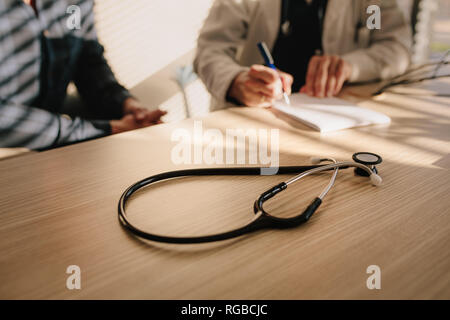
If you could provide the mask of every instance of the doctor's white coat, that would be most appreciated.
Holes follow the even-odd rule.
[[[397,5],[395,0],[328,0],[324,23],[322,41],[324,54],[338,55],[354,66],[349,82],[357,82],[389,78],[402,73],[406,70],[410,62],[411,31]],[[262,64],[263,60],[257,48],[257,43],[264,40],[271,50],[277,38],[280,22],[282,0],[215,0],[198,38],[197,54],[194,63],[195,70],[215,99],[214,109],[226,106],[226,97],[229,86],[237,74],[247,69],[253,64]],[[366,23],[370,15],[367,11],[369,5],[378,5],[381,13],[381,29],[368,30]]]

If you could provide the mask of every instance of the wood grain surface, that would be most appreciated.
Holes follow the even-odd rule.
[[[24,148],[0,148],[0,161],[6,159],[21,156],[26,155],[31,153],[33,152],[28,149]]]
[[[171,160],[171,150],[177,144],[170,138],[176,128],[193,129],[193,119],[139,130],[49,151],[0,161],[0,298],[7,299],[111,299],[339,299],[344,298],[373,299],[450,299],[450,100],[445,98],[386,94],[376,99],[365,97],[363,88],[349,88],[346,98],[392,117],[392,125],[366,127],[321,134],[267,109],[236,108],[213,113],[202,119],[204,128],[218,128],[224,132],[227,128],[280,129],[280,165],[305,165],[312,155],[330,156],[347,161],[355,151],[370,151],[380,154],[384,160],[379,168],[384,184],[373,188],[366,178],[354,176],[352,170],[341,170],[336,184],[310,222],[293,230],[263,231],[224,242],[199,245],[169,245],[140,241],[123,230],[117,220],[117,202],[123,190],[136,181],[159,172],[204,165],[175,165]],[[131,219],[147,230],[172,235],[195,235],[228,230],[252,220],[252,203],[259,194],[289,176],[253,177],[231,177],[187,178],[165,182],[141,191],[131,201],[128,210]],[[303,210],[328,182],[329,173],[306,178],[266,204],[269,211],[281,216],[293,215]],[[70,264],[81,267],[81,290],[68,290],[66,269]],[[378,265],[381,269],[381,290],[369,290],[366,286],[368,265]]]

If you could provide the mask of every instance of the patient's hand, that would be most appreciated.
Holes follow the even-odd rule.
[[[150,126],[154,125],[160,122],[159,118],[165,114],[165,112],[160,110],[156,110],[154,111],[149,111],[149,115],[147,115],[145,120],[141,121],[137,121],[133,114],[128,114],[119,120],[110,120],[111,129],[111,133],[114,134],[120,133],[132,130]]]
[[[352,71],[352,65],[337,56],[313,56],[309,62],[305,85],[301,88],[300,92],[305,93],[311,96],[320,97],[328,97],[337,95],[341,90],[345,81],[350,78]]]
[[[159,110],[152,111],[147,109],[141,102],[133,98],[128,98],[124,101],[123,110],[124,115],[133,115],[137,123],[142,124],[148,124],[143,126],[158,124],[163,122],[159,119],[167,113],[167,112]]]
[[[249,71],[243,72],[236,76],[231,85],[228,92],[228,96],[235,99],[244,105],[255,107],[268,107],[272,105],[276,99],[282,99],[283,87],[286,93],[290,94],[293,81],[293,77],[286,73],[280,71],[276,71],[270,68],[260,65],[253,65]]]
[[[111,129],[111,133],[114,134],[128,131],[136,129],[150,126],[162,123],[161,118],[163,116],[168,112],[157,109],[152,111],[147,109],[137,100],[133,98],[129,98],[125,100],[123,109],[124,111],[124,116],[119,120],[110,120]]]

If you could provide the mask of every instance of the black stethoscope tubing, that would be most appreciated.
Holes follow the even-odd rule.
[[[127,202],[132,195],[139,190],[160,181],[181,177],[194,176],[230,176],[261,175],[262,170],[270,168],[252,167],[208,168],[182,170],[166,172],[154,175],[137,182],[125,190],[120,198],[118,206],[118,216],[120,224],[126,229],[135,235],[148,240],[160,242],[179,244],[191,244],[218,241],[234,238],[252,232],[266,228],[279,229],[294,228],[308,221],[321,204],[323,199],[334,184],[339,169],[354,167],[357,175],[369,177],[372,184],[378,186],[382,181],[375,166],[381,162],[382,158],[374,153],[366,152],[359,152],[352,155],[353,162],[338,162],[332,158],[311,158],[313,165],[307,166],[283,166],[277,168],[276,175],[287,174],[297,174],[285,182],[280,183],[261,194],[254,203],[255,218],[249,223],[242,227],[229,231],[217,234],[195,237],[175,237],[153,234],[142,230],[133,225],[127,218],[125,207]],[[319,196],[315,198],[301,214],[291,218],[277,218],[266,212],[263,207],[263,203],[287,188],[291,184],[297,182],[308,175],[329,170],[334,171],[328,184]],[[329,164],[319,165],[323,162],[332,162]]]
[[[283,229],[295,227],[309,220],[309,219],[322,202],[321,198],[315,198],[313,202],[304,210],[302,214],[292,218],[275,218],[263,210],[263,203],[279,192],[285,189],[287,185],[283,182],[267,191],[262,194],[255,202],[254,207],[254,211],[257,216],[253,221],[242,227],[234,230],[217,234],[197,237],[173,237],[154,234],[146,232],[134,226],[127,218],[125,208],[127,202],[131,195],[140,189],[160,181],[181,177],[192,176],[207,176],[260,175],[262,167],[238,167],[236,168],[208,168],[171,171],[151,176],[134,184],[124,191],[119,201],[118,210],[119,220],[122,226],[134,234],[142,238],[153,241],[169,243],[184,244],[189,244],[211,242],[224,240],[233,238],[262,229],[267,228]],[[283,166],[278,168],[277,175],[299,173],[305,172],[315,168],[321,167],[321,165],[313,165],[311,166]],[[339,169],[344,169],[349,167],[344,166]]]

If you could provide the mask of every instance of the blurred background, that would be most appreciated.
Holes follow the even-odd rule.
[[[96,0],[95,10],[97,31],[100,40],[105,47],[108,60],[119,80],[131,90],[133,94],[152,108],[159,108],[170,111],[164,121],[175,121],[189,117],[205,115],[209,110],[210,97],[204,86],[192,71],[192,65],[198,32],[214,0],[181,1],[177,0]],[[450,0],[397,0],[413,30],[414,36],[413,63],[420,64],[432,58],[439,59],[450,47]]]
[[[158,107],[171,112],[165,117],[165,121],[173,121],[183,119],[189,116],[199,116],[208,112],[210,101],[210,97],[201,81],[197,80],[192,72],[192,63],[194,59],[197,35],[214,0],[197,0],[191,1],[169,0],[96,0],[94,9],[96,17],[96,25],[98,36],[106,51],[106,56],[117,77],[126,87],[131,88],[131,92],[150,107],[154,108]]]

